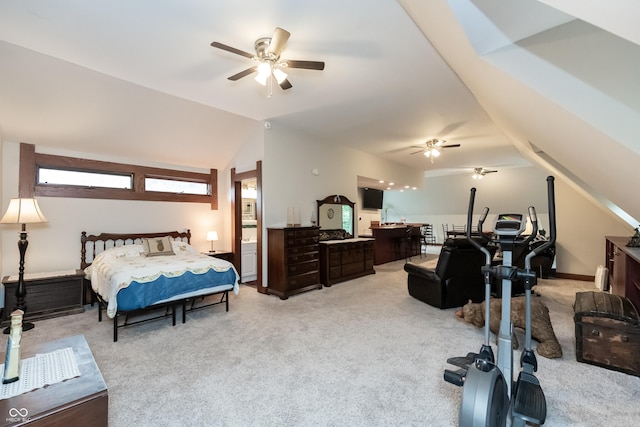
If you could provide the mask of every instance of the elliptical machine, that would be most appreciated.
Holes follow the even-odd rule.
[[[537,235],[538,227],[535,207],[529,207],[528,212],[533,228],[531,235],[525,240],[519,239],[526,226],[526,221],[521,214],[499,214],[494,227],[495,238],[503,252],[503,264],[492,267],[491,253],[470,236],[476,188],[471,189],[467,223],[467,240],[485,254],[486,262],[482,270],[485,283],[485,313],[484,342],[479,353],[469,353],[464,357],[448,358],[447,363],[457,366],[457,370],[445,370],[444,378],[447,382],[464,387],[459,415],[459,425],[464,427],[505,426],[508,418],[513,426],[524,426],[526,422],[542,425],[546,418],[546,400],[538,379],[533,375],[537,370],[537,359],[532,349],[531,326],[531,289],[537,283],[536,272],[531,270],[531,259],[555,243],[556,235],[554,190],[554,177],[548,176],[547,183],[549,218],[549,240],[544,244],[530,251],[525,258],[525,270],[512,266],[512,252],[515,244],[527,244]],[[514,383],[511,308],[512,281],[524,281],[526,310],[525,325],[525,342],[520,361],[521,369]],[[490,315],[491,277],[501,280],[502,309],[496,360],[491,346]],[[478,223],[479,236],[486,241],[491,240],[481,231],[489,210],[485,206]]]

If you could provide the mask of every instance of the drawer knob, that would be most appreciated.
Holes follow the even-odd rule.
[[[600,336],[600,332],[598,330],[594,329],[591,330],[591,335],[594,336]]]

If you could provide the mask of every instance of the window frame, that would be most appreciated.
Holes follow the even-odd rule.
[[[217,169],[211,169],[209,174],[127,164],[39,153],[35,153],[35,145],[22,143],[20,150],[20,178],[19,191],[21,197],[60,197],[106,199],[210,203],[212,210],[218,210],[217,183]],[[37,177],[38,171],[40,167],[47,168],[87,172],[123,174],[130,174],[132,178],[133,189],[125,189],[55,184],[37,184]],[[205,195],[151,191],[145,191],[145,178],[155,178],[208,184],[210,195]]]

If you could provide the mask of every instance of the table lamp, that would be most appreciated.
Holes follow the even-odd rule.
[[[207,234],[206,240],[211,241],[211,246],[210,253],[215,253],[215,251],[213,248],[213,242],[218,240],[218,235],[217,231],[209,231]]]
[[[25,256],[28,245],[26,227],[26,223],[42,223],[47,222],[38,205],[37,201],[33,198],[18,198],[11,199],[7,211],[0,221],[3,224],[21,224],[20,240],[18,241],[18,245],[20,256],[18,283],[16,290],[16,304],[15,309],[19,309],[26,313],[26,288],[24,282],[24,270]],[[23,322],[23,331],[31,330],[34,326],[32,322]],[[9,333],[9,327],[4,330],[5,335]]]

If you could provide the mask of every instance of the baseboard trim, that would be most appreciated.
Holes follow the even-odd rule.
[[[564,273],[555,272],[553,275],[557,278],[561,279],[565,279],[583,281],[588,281],[595,282],[595,276],[583,275]]]

